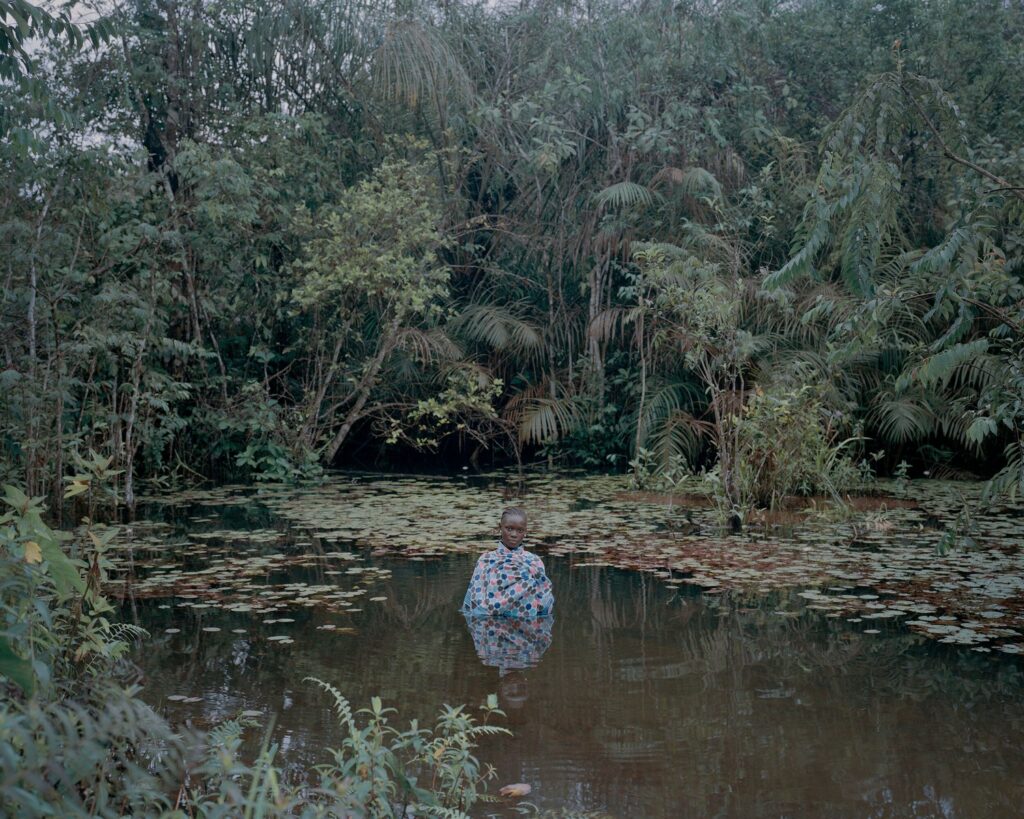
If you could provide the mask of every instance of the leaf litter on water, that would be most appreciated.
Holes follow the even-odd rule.
[[[547,558],[573,557],[575,566],[594,565],[646,571],[672,587],[696,586],[707,594],[796,592],[805,608],[855,624],[891,621],[931,639],[977,649],[982,642],[1006,654],[1024,654],[1024,556],[1024,516],[1013,506],[977,519],[976,547],[942,554],[935,550],[944,530],[953,527],[963,503],[977,501],[981,484],[913,481],[900,499],[871,498],[873,512],[807,518],[786,531],[759,529],[736,536],[723,534],[709,505],[678,497],[632,493],[624,476],[531,475],[511,492],[505,478],[476,482],[407,476],[358,476],[314,486],[232,487],[162,496],[153,503],[211,509],[193,516],[184,532],[176,532],[160,521],[136,521],[119,549],[129,550],[139,579],[132,592],[141,597],[172,597],[180,606],[223,608],[262,619],[276,612],[312,608],[354,614],[354,597],[383,603],[384,593],[366,597],[368,587],[386,583],[390,574],[377,559],[438,560],[450,553],[477,553],[492,546],[499,509],[513,503],[525,505],[530,516],[530,546]],[[275,514],[277,529],[212,529],[220,519],[214,507],[260,508]],[[288,567],[302,567],[322,579],[318,582],[280,583]],[[409,537],[409,521],[417,521],[415,540]],[[939,619],[954,630],[935,628]]]

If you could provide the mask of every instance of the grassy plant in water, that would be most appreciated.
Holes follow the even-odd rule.
[[[737,425],[737,483],[743,508],[762,507],[775,508],[789,495],[827,495],[840,502],[843,493],[866,488],[863,475],[847,452],[858,439],[851,437],[840,440],[841,416],[824,407],[814,387],[803,387],[795,390],[754,391],[733,423]]]

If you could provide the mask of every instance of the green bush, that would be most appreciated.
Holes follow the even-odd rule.
[[[745,507],[777,507],[783,498],[790,495],[829,495],[837,499],[865,481],[865,473],[849,454],[849,445],[858,440],[857,436],[841,438],[842,417],[824,407],[815,387],[806,386],[796,389],[753,392],[738,417],[733,419],[737,443],[736,482]]]

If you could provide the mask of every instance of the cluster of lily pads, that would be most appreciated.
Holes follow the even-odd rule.
[[[197,613],[210,610],[250,614],[265,625],[294,623],[295,619],[283,614],[304,609],[316,609],[341,614],[360,612],[367,602],[384,602],[388,597],[371,590],[390,578],[390,570],[367,563],[356,551],[317,549],[311,541],[291,540],[287,531],[263,529],[189,531],[186,538],[175,537],[169,524],[153,521],[137,521],[122,532],[109,559],[115,569],[109,591],[120,597],[172,599],[159,607],[189,609]],[[295,642],[290,635],[267,636],[268,642],[281,646]],[[352,628],[329,623],[317,627],[328,632],[351,633]],[[192,517],[188,525],[197,525],[214,520]],[[221,632],[221,627],[210,625],[200,629],[205,632]],[[179,633],[180,629],[167,628],[165,634]],[[248,629],[232,629],[236,634],[248,633]],[[306,576],[309,580],[295,580],[297,574]]]
[[[215,605],[236,611],[273,612],[292,606],[320,606],[336,611],[359,611],[370,584],[386,580],[389,573],[374,566],[374,558],[386,555],[422,561],[453,552],[477,552],[492,547],[502,507],[522,505],[529,515],[529,546],[546,556],[570,558],[575,565],[601,565],[652,572],[667,584],[700,586],[707,594],[737,589],[762,593],[800,588],[807,607],[857,625],[869,634],[894,621],[939,642],[1010,654],[1024,653],[1024,518],[1019,507],[1007,506],[965,519],[964,509],[978,508],[980,484],[925,481],[898,488],[899,497],[879,497],[857,504],[864,511],[841,515],[829,503],[809,504],[799,520],[784,531],[756,527],[741,535],[725,535],[712,505],[700,497],[632,493],[624,476],[530,476],[519,482],[366,475],[346,476],[315,486],[224,487],[207,493],[193,492],[153,499],[173,506],[258,506],[271,510],[284,525],[282,530],[194,532],[186,544],[167,548],[167,533],[154,528],[152,554],[142,549],[133,567],[148,570],[135,586],[136,595],[172,594],[191,606]],[[316,576],[316,583],[275,582],[275,576],[295,567],[304,567]],[[963,528],[969,519],[971,537],[949,538]],[[212,520],[196,515],[196,525]]]

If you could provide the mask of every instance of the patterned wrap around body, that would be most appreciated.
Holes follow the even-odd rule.
[[[497,548],[481,555],[477,563],[463,602],[462,611],[469,616],[507,617],[521,619],[544,617],[552,613],[554,602],[551,584],[546,575],[543,562],[540,557],[525,550],[522,546],[512,551],[500,543]]]

